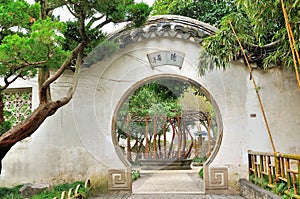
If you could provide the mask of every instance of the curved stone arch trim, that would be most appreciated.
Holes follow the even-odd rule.
[[[135,29],[128,31],[124,29],[114,33],[110,36],[110,40],[114,40],[118,42],[121,48],[123,48],[130,43],[134,43],[142,40],[157,37],[169,36],[168,37],[180,38],[198,43],[201,43],[204,38],[213,34],[218,30],[216,28],[208,24],[186,17],[174,15],[162,15],[160,16],[156,16],[149,18],[147,23],[144,27]]]
[[[211,154],[209,158],[205,163],[205,166],[209,166],[212,162],[216,156],[219,150],[222,141],[223,135],[223,124],[220,110],[212,95],[210,94],[208,90],[199,83],[187,77],[178,75],[170,74],[160,74],[158,75],[154,75],[137,82],[129,89],[128,89],[119,101],[114,111],[112,120],[111,121],[112,125],[111,130],[112,128],[112,140],[115,147],[116,152],[121,161],[123,162],[126,167],[131,167],[131,165],[120,149],[119,146],[117,139],[116,141],[115,127],[115,123],[117,115],[124,102],[129,95],[138,88],[143,85],[149,82],[160,79],[174,79],[184,81],[186,81],[192,85],[200,89],[203,93],[209,100],[212,105],[214,110],[216,114],[218,129],[218,136],[215,147]]]
[[[127,45],[138,42],[140,41],[158,37],[166,37],[173,38],[182,39],[200,44],[204,38],[214,34],[217,30],[216,28],[210,25],[197,20],[186,17],[174,15],[160,15],[149,18],[147,23],[142,27],[129,30],[125,28],[117,31],[109,35],[108,39],[117,43],[121,49],[125,48]],[[89,57],[88,55],[84,62],[82,68],[89,68],[96,62],[89,63]],[[104,57],[106,56],[97,58],[97,62],[102,61],[106,58]],[[96,52],[95,53],[91,52],[90,55],[94,56]]]

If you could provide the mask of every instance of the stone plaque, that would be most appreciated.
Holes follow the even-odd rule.
[[[155,52],[148,54],[147,55],[149,62],[152,68],[152,69],[159,66],[166,65],[171,65],[179,67],[180,70],[182,67],[185,55],[186,54],[176,51],[158,51],[156,52]]]

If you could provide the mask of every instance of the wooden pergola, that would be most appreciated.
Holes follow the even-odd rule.
[[[139,123],[145,123],[144,138],[141,144],[144,144],[143,150],[144,159],[151,159],[155,160],[168,159],[186,159],[190,157],[194,144],[194,140],[192,135],[187,125],[196,121],[207,122],[208,126],[208,139],[210,139],[210,113],[204,112],[197,110],[182,110],[180,115],[176,115],[175,117],[169,117],[160,115],[152,116],[141,116],[133,114],[129,114],[125,116],[119,116],[117,120],[126,124],[126,139],[126,153],[128,161],[132,161],[131,152],[131,141],[132,135],[130,131],[130,124],[134,122]],[[172,140],[170,144],[169,149],[167,149],[167,134],[168,128],[171,128],[172,136]],[[163,146],[161,146],[161,136],[163,136]],[[177,138],[177,144],[175,147],[174,142],[175,138]],[[163,123],[162,128],[158,129],[159,124]],[[150,123],[152,128],[150,133]],[[186,142],[191,139],[190,143]],[[172,149],[177,147],[177,150]]]

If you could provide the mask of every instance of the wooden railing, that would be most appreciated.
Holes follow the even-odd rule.
[[[292,198],[300,198],[300,175],[299,177],[300,169],[300,154],[287,154],[277,153],[257,152],[249,150],[248,152],[249,168],[249,179],[256,181],[265,182],[267,187],[276,192],[281,192],[287,195]]]

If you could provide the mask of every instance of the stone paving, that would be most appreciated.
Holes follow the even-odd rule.
[[[93,198],[94,199],[244,199],[244,198],[238,195],[227,195],[219,194],[221,195],[209,194],[190,194],[186,193],[186,194],[181,193],[177,194],[165,194],[161,193],[163,194],[147,194],[142,195],[138,194],[124,195],[104,195]]]
[[[107,195],[100,195],[92,199],[157,199],[195,199],[193,198],[202,199],[244,199],[235,192],[231,192],[216,194],[204,194],[203,181],[199,178],[198,173],[198,169],[191,169],[193,170],[170,171],[141,171],[141,177],[137,180],[133,182],[133,193],[130,195],[123,194]]]

